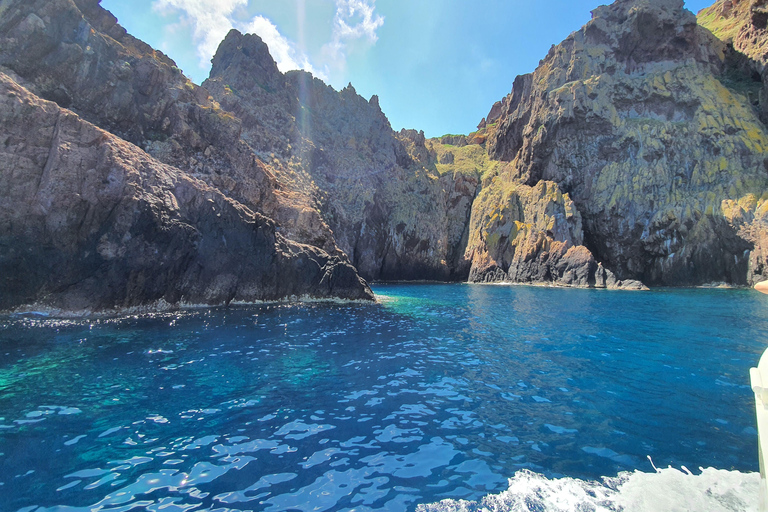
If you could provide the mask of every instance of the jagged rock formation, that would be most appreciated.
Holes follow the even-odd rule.
[[[188,154],[199,150],[215,164],[216,175],[248,174],[252,202],[269,203],[274,184],[266,169],[239,138],[239,122],[214,105],[205,90],[191,85],[169,60],[127,35],[95,1],[58,0],[50,2],[3,2],[0,9],[0,64],[13,69],[0,73],[0,160],[2,164],[0,201],[0,310],[26,305],[84,311],[131,308],[156,303],[175,305],[183,303],[224,304],[233,301],[272,300],[295,296],[371,299],[372,293],[344,257],[286,240],[275,228],[274,222],[183,171],[158,161],[134,145],[86,122],[66,107],[183,167]],[[35,92],[56,101],[59,105],[40,99]]]
[[[428,149],[435,155],[437,172],[476,176],[480,183],[477,196],[473,202],[464,259],[470,266],[469,282],[491,282],[546,283],[566,286],[608,288],[642,289],[644,285],[633,280],[621,281],[601,265],[584,246],[580,215],[567,194],[562,194],[555,183],[543,181],[532,187],[505,177],[505,163],[490,159],[485,146],[477,141],[484,141],[495,132],[499,101],[488,116],[491,121],[469,136],[446,136],[428,141]]]
[[[768,2],[764,0],[717,0],[713,5],[699,12],[697,17],[699,24],[710,30],[713,34],[726,43],[732,45],[734,49],[764,66],[768,59]]]
[[[607,288],[640,288],[649,285],[746,284],[768,277],[768,133],[759,118],[758,99],[768,95],[760,80],[762,3],[730,2],[717,2],[718,18],[742,22],[728,46],[699,25],[680,0],[622,0],[595,10],[591,22],[552,49],[535,72],[517,78],[509,95],[493,105],[474,133],[429,139],[416,130],[393,131],[375,96],[366,101],[350,85],[338,92],[304,71],[281,73],[260,37],[230,31],[215,55],[210,78],[201,86],[192,85],[167,57],[127,34],[97,0],[5,0],[0,5],[1,142],[0,237],[0,310],[33,303],[68,309],[126,308],[159,301],[223,303],[299,295],[371,298],[370,290],[357,273],[368,279],[504,281]]]
[[[699,12],[697,17],[699,24],[710,30],[730,48],[734,48],[738,67],[744,70],[742,75],[751,74],[751,80],[738,79],[732,71],[725,76],[725,80],[731,87],[736,88],[749,98],[752,103],[759,106],[763,123],[768,122],[768,70],[765,66],[768,62],[768,3],[762,0],[719,0],[710,7]],[[759,197],[755,194],[737,201],[731,200],[723,203],[723,213],[727,220],[738,229],[739,236],[753,244],[747,278],[750,283],[762,281],[768,273],[768,221],[765,214],[765,194]]]
[[[375,96],[368,101],[359,96],[351,85],[338,92],[302,70],[281,74],[261,38],[232,30],[221,44],[214,58],[210,77],[203,85],[223,108],[242,121],[242,138],[263,158],[273,160],[275,177],[280,187],[308,197],[329,229],[318,239],[315,230],[305,230],[303,220],[276,212],[274,217],[294,238],[321,245],[332,238],[366,279],[385,280],[419,279],[462,280],[468,275],[468,264],[463,258],[467,221],[477,185],[476,173],[436,173],[434,158],[427,149],[424,134],[411,130],[393,131]]]
[[[591,22],[552,49],[535,72],[517,78],[511,94],[503,100],[501,115],[488,141],[488,154],[507,163],[492,186],[514,190],[497,202],[489,191],[480,195],[474,209],[488,211],[490,217],[517,220],[520,200],[530,192],[519,193],[520,186],[556,189],[545,197],[552,206],[543,248],[535,252],[539,258],[558,243],[585,245],[596,260],[622,280],[636,279],[651,285],[693,285],[717,282],[746,285],[758,268],[757,253],[750,252],[756,240],[726,214],[731,201],[753,211],[768,185],[764,152],[768,147],[768,135],[747,97],[720,81],[728,68],[726,46],[697,24],[694,16],[683,8],[682,0],[622,0],[595,10]],[[504,235],[510,223],[490,224],[486,217],[473,215],[472,229],[495,256],[493,234]],[[584,236],[579,239],[576,219],[568,211],[579,212]],[[485,257],[481,250],[472,267],[485,268]],[[495,227],[483,238],[482,228],[489,225]],[[532,223],[540,224],[540,213]]]
[[[568,196],[561,193],[556,183],[540,180],[534,187],[523,184],[511,184],[501,185],[493,182],[481,192],[471,222],[480,228],[472,233],[469,245],[473,250],[470,280],[477,282],[511,281],[521,283],[554,283],[580,287],[613,288],[641,288],[641,284],[631,281],[626,283],[618,282],[610,271],[606,271],[583,244],[583,234],[580,215]]]
[[[57,102],[61,107],[71,109],[84,119],[144,149],[157,159],[187,172],[251,206],[260,205],[259,212],[277,208],[279,200],[275,193],[275,183],[267,166],[256,158],[248,146],[240,140],[240,121],[219,108],[210,98],[208,91],[191,83],[169,58],[126,33],[111,14],[99,6],[98,0],[6,1],[0,16],[0,64],[16,72],[37,96]]]
[[[763,123],[768,122],[768,73],[765,69],[765,65],[768,60],[768,3],[764,0],[718,0],[714,5],[699,12],[697,17],[699,24],[708,29],[726,44],[729,51],[728,60],[729,68],[722,78],[725,83],[746,95],[752,104],[760,107]]]

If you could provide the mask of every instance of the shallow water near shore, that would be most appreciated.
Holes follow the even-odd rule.
[[[748,373],[768,343],[768,297],[749,290],[661,290],[634,292],[500,286],[423,284],[375,286],[379,304],[298,304],[187,311],[133,318],[67,321],[32,317],[7,317],[0,323],[0,510],[166,510],[575,510],[658,510],[659,498],[668,510],[757,510],[758,470],[754,408]]]

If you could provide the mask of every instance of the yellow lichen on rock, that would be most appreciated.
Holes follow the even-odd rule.
[[[497,131],[488,141],[491,156],[509,162],[508,170],[489,186],[512,187],[508,181],[532,187],[542,181],[553,182],[568,191],[594,249],[619,276],[644,279],[657,285],[745,279],[746,267],[743,254],[750,241],[736,237],[734,206],[722,201],[731,200],[745,210],[753,206],[745,197],[760,197],[768,186],[764,156],[768,143],[768,133],[753,108],[751,96],[733,84],[725,46],[705,30],[696,27],[694,16],[683,9],[683,3],[654,1],[620,2],[594,10],[592,21],[551,50],[534,74],[518,78],[506,101],[507,116],[499,120]]]

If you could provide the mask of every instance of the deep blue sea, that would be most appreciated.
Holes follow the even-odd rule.
[[[148,511],[505,510],[757,510],[757,436],[749,371],[768,344],[768,297],[750,290],[691,289],[636,292],[483,285],[378,285],[378,304],[309,303],[206,309],[116,319],[58,320],[35,316],[0,318],[0,511]]]

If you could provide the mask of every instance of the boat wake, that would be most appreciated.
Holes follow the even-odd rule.
[[[528,470],[520,470],[509,481],[509,489],[501,493],[487,496],[478,502],[459,500],[447,500],[417,507],[417,512],[562,512],[570,511],[620,512],[681,512],[686,511],[731,512],[758,511],[760,475],[756,473],[744,473],[711,468],[701,469],[701,474],[697,475],[671,468],[659,470],[655,473],[633,472],[623,472],[615,477],[604,477],[602,481],[588,481],[571,478],[559,478],[551,479]]]

